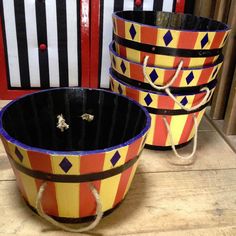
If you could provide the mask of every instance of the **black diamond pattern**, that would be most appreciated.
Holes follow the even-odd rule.
[[[201,47],[204,48],[206,44],[207,44],[209,40],[208,35],[208,33],[206,33],[206,35],[202,38],[201,43]]]
[[[194,75],[192,71],[191,71],[187,77],[186,76],[186,80],[187,84],[190,84],[194,78]]]
[[[136,31],[134,25],[132,24],[129,31],[132,39],[134,39],[135,35],[136,35]]]
[[[152,102],[153,100],[152,99],[150,95],[151,94],[147,94],[145,98],[144,99],[148,107]]]
[[[119,83],[118,90],[121,95],[123,92],[121,85]]]
[[[173,38],[171,34],[170,29],[163,37],[164,41],[166,46],[168,46],[168,45],[173,39]]]
[[[188,103],[188,101],[186,97],[184,97],[181,101],[180,103],[184,106]]]
[[[15,153],[19,160],[22,162],[24,157],[23,156],[17,147],[15,149]]]
[[[125,73],[126,69],[126,67],[123,61],[122,61],[120,65],[120,67],[123,73]]]
[[[71,169],[72,165],[70,161],[65,157],[60,163],[61,164],[59,164],[62,170],[66,173]]]
[[[114,167],[119,160],[121,156],[120,155],[118,151],[116,151],[116,152],[113,156],[110,161],[111,161],[111,162]]]
[[[157,73],[156,72],[154,68],[153,70],[149,75],[153,83],[155,82],[158,77]]]

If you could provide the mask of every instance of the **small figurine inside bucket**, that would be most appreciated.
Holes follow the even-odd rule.
[[[71,88],[63,88],[44,91],[25,96],[8,104],[0,113],[0,136],[15,174],[20,191],[27,204],[41,216],[60,228],[74,232],[81,232],[89,230],[95,227],[104,214],[111,212],[124,198],[129,188],[136,170],[140,154],[144,146],[147,133],[150,127],[150,117],[148,113],[143,107],[133,100],[117,94],[102,90]],[[88,220],[95,220],[88,227],[76,230],[69,228],[58,222],[74,223]]]

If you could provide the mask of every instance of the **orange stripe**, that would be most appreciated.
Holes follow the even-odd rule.
[[[142,138],[139,138],[139,139],[135,141],[135,142],[130,145],[129,145],[127,154],[125,162],[126,162],[134,158],[138,153],[142,140]]]
[[[141,26],[141,43],[151,44],[152,45],[156,45],[157,38],[157,34],[158,30],[154,28],[149,27]]]
[[[126,49],[127,48],[121,45],[119,45],[119,50],[120,56],[121,56],[125,58],[127,57]]]
[[[227,32],[217,32],[215,35],[210,48],[212,49],[215,48],[219,48],[220,44],[221,46],[222,40],[223,40],[226,33]]]
[[[41,202],[44,212],[47,214],[55,216],[59,216],[58,214],[58,210],[56,194],[55,186],[54,182],[47,182],[47,186],[44,192]],[[43,181],[42,180],[34,179],[37,187],[38,192],[40,187],[43,183]]]
[[[116,23],[117,27],[116,27],[118,35],[119,36],[123,38],[125,38],[125,21],[121,20],[117,18],[114,19],[116,19]]]
[[[173,70],[165,70],[164,75],[164,85],[165,85],[169,82],[170,82],[174,75],[175,75],[175,71]],[[175,87],[179,87],[179,83],[180,84],[183,72],[184,71],[180,71],[178,76],[174,83],[170,86]]]
[[[113,207],[117,205],[124,197],[125,192],[127,185],[129,181],[130,174],[131,174],[133,166],[131,166],[131,167],[124,171],[121,175],[119,184],[115,200],[113,206]]]
[[[209,80],[213,69],[215,69],[215,67],[209,67],[211,68],[204,69],[202,70],[198,81],[198,84],[204,84],[208,83]]]
[[[156,115],[156,124],[155,128],[154,135],[153,145],[160,146],[165,146],[168,135],[168,133],[165,125],[163,120],[163,116],[161,115]],[[166,116],[166,118],[169,124],[170,124],[172,116]]]
[[[51,164],[50,155],[43,153],[36,152],[32,151],[27,151],[30,164],[33,170],[44,171],[42,172],[49,173],[53,173]],[[47,185],[45,192],[44,192],[42,200],[42,204],[43,208],[46,213],[51,215],[58,216],[58,209],[56,195],[55,184],[52,182],[48,182]],[[38,191],[40,187],[41,186],[43,181],[35,179],[36,186]]]
[[[85,217],[90,215],[94,215],[96,211],[96,202],[88,186],[88,183],[81,183],[80,186],[80,197],[79,202],[80,200],[79,215],[81,217]],[[105,157],[105,153],[101,153],[99,154],[89,155],[85,156],[81,156],[80,163],[80,172],[81,174],[85,174],[99,172],[103,170],[104,159]],[[94,181],[93,184],[99,193],[101,181]]]
[[[214,61],[215,57],[207,57],[204,62],[204,65],[211,65]]]
[[[174,106],[175,102],[168,96],[160,96],[162,95],[158,96],[158,104],[157,108],[162,109],[170,109],[170,110],[174,108]]]
[[[140,56],[140,63],[142,64],[143,63],[146,56],[149,56],[148,62],[148,66],[154,66],[155,64],[155,58],[154,54],[141,51]]]
[[[126,88],[126,96],[130,97],[131,98],[132,98],[138,102],[139,102],[139,91],[138,90],[134,90],[127,87]]]
[[[190,32],[188,31],[186,32],[180,32],[178,44],[178,48],[189,49],[194,49],[195,44],[198,36],[198,33],[194,32]]]
[[[187,142],[189,138],[189,136],[194,125],[193,114],[189,114],[186,121],[183,131],[178,144],[181,144]],[[194,114],[196,114],[196,118],[198,116],[198,112]]]
[[[130,63],[130,78],[143,82],[144,81],[143,70],[142,72],[142,67],[136,64],[132,63]]]

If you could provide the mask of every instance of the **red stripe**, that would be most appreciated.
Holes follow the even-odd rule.
[[[142,138],[139,138],[139,139],[135,141],[135,142],[130,145],[129,146],[125,162],[126,162],[132,159],[136,156],[137,156],[142,140]]]
[[[139,102],[139,91],[137,90],[132,89],[128,87],[126,87],[126,96],[127,96],[134,99],[135,101]]]
[[[90,25],[89,17],[90,19],[89,12],[89,1],[87,0],[81,0],[80,2],[81,20],[80,18],[81,28],[81,71],[82,69],[81,76],[81,86],[84,87],[89,87],[90,83],[89,82],[90,60],[89,56],[90,48],[90,40],[89,23]]]
[[[183,64],[182,68],[188,68],[190,63],[191,58],[185,58],[187,57],[183,58],[179,57],[175,57],[173,67],[176,68],[177,68],[179,64],[181,61],[182,60],[183,60]]]
[[[158,95],[158,104],[157,108],[162,109],[170,109],[170,110],[174,108],[174,106],[175,102],[168,96],[164,96],[160,95],[159,97]]]
[[[209,79],[210,81],[211,74],[214,68],[215,70],[215,67],[214,67],[210,67],[202,70],[198,81],[198,85],[200,84],[204,84],[208,83]]]
[[[154,134],[153,145],[160,146],[166,146],[166,142],[168,135],[168,133],[165,125],[163,120],[163,116],[161,115],[156,115],[156,121]],[[170,124],[172,116],[166,116],[166,119],[168,122]]]
[[[176,5],[175,12],[180,13],[184,13],[185,1],[186,0],[176,0]]]
[[[25,94],[27,94],[37,91],[35,90],[9,90],[8,86],[7,77],[6,65],[4,48],[3,39],[2,23],[2,19],[0,17],[0,59],[1,57],[0,64],[0,99],[14,99]]]
[[[125,38],[125,24],[123,20],[116,18],[115,17],[116,21],[116,24],[117,28],[116,26],[118,36],[123,37],[121,38]]]
[[[84,217],[92,215],[94,215],[96,211],[96,202],[89,188],[88,183],[81,183],[80,186],[80,193],[79,202],[80,200],[79,215],[80,217]],[[102,154],[98,154],[83,156],[81,156],[80,163],[80,174],[82,174],[93,173],[102,171],[104,163],[105,153],[100,153]],[[93,184],[99,193],[101,181],[94,181]]]
[[[189,114],[186,120],[186,122],[181,136],[178,144],[181,144],[187,142],[189,138],[191,132],[194,125],[193,114]],[[194,113],[196,114],[196,118],[197,117],[199,113]]]
[[[143,82],[144,81],[143,70],[142,72],[142,67],[137,64],[131,63],[130,64],[130,78],[133,79]]]
[[[227,34],[227,32],[216,32],[215,36],[214,37],[210,48],[212,49],[215,48],[219,48],[224,38],[225,34]]]
[[[147,65],[150,66],[154,66],[155,64],[155,58],[154,54],[141,51],[140,52],[140,62],[142,65],[146,56],[150,56],[149,57]]]
[[[157,35],[158,30],[153,27],[154,28],[149,27],[141,26],[141,43],[151,44],[152,45],[156,45],[157,41]]]
[[[174,76],[175,75],[175,71],[173,70],[165,70],[164,73],[164,80],[163,85],[165,85],[169,82],[171,81],[171,80]],[[183,71],[180,71],[178,76],[174,83],[170,86],[175,87],[179,87],[182,77]]]
[[[116,197],[114,202],[113,207],[117,205],[124,197],[125,192],[127,185],[129,181],[130,176],[133,168],[133,166],[131,166],[131,167],[124,171],[121,175],[121,176],[117,192]]]
[[[120,57],[121,56],[125,58],[127,57],[126,51],[126,47],[125,47],[121,45],[119,45],[117,44],[119,48]]]
[[[189,31],[185,32],[180,32],[179,37],[178,44],[178,48],[193,49],[194,49],[195,44],[198,36],[198,33],[194,32],[190,32]]]
[[[204,65],[210,65],[214,62],[215,58],[216,57],[207,57],[204,62]]]
[[[55,185],[53,182],[47,182],[47,186],[43,195],[42,202],[41,200],[43,208],[46,213],[51,215],[58,216],[58,210]],[[51,163],[51,159],[50,155],[43,153],[36,152],[32,151],[28,151],[28,156],[32,169],[35,170],[41,171],[47,173],[53,173]],[[36,186],[38,191],[43,182],[44,181],[35,179]]]
[[[93,0],[93,4],[91,4],[91,16],[92,14],[91,20],[91,24],[90,33],[91,37],[90,44],[90,86],[91,88],[95,88],[99,87],[99,73],[98,75],[99,69],[99,60],[101,60],[101,58],[99,58],[100,34],[99,35],[100,21],[100,0]]]

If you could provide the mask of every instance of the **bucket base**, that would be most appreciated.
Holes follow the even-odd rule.
[[[145,144],[145,148],[147,149],[154,150],[165,151],[172,150],[172,147],[170,146],[157,146],[153,145]],[[177,145],[175,145],[175,148],[178,149],[183,147],[189,144],[192,140],[191,138],[190,140],[184,143]]]
[[[93,221],[95,220],[95,216],[91,216],[78,218],[75,218],[61,217],[49,215],[51,217],[55,220],[61,223],[71,224],[82,223]],[[108,210],[103,213],[103,217],[104,217],[112,213],[115,209],[119,207],[120,205],[124,200],[123,198],[123,200],[116,205],[116,206],[111,209]],[[38,215],[37,210],[33,207],[27,202],[25,201],[27,206],[35,213]]]

